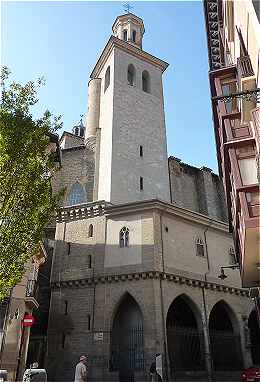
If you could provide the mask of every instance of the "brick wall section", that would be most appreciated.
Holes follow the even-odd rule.
[[[169,170],[171,193],[171,202],[179,206],[207,215],[218,220],[227,221],[225,200],[223,186],[219,177],[211,171],[213,170],[203,166],[201,169],[182,163],[180,159],[173,157],[169,157]]]

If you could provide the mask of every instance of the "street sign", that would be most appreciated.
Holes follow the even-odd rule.
[[[33,326],[33,325],[35,321],[34,317],[32,315],[26,314],[28,315],[25,315],[22,321],[22,326],[25,327],[29,327]]]

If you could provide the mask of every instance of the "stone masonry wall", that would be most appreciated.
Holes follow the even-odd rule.
[[[171,202],[179,206],[207,215],[218,220],[227,221],[225,198],[224,191],[221,179],[208,168],[203,166],[201,169],[182,163],[179,158],[169,157],[169,170],[171,194]]]

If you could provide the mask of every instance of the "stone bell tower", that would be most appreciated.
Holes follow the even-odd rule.
[[[133,14],[129,13],[117,17],[112,28],[113,34],[107,43],[90,76],[89,89],[86,144],[91,145],[95,140],[96,150],[96,168],[95,191],[94,200],[104,200],[117,204],[151,199],[155,198],[170,202],[164,110],[163,97],[162,74],[169,64],[142,50],[142,40],[145,29],[142,19]]]

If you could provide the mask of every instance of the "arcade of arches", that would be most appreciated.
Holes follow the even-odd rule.
[[[206,372],[205,352],[205,334],[200,311],[187,295],[179,295],[171,304],[168,310],[166,321],[167,344],[169,367],[170,374],[176,377],[189,372]],[[145,368],[145,333],[143,329],[143,316],[140,307],[132,296],[127,292],[118,306],[114,317],[111,336],[110,363],[110,371],[119,371],[120,380],[132,380],[131,375]],[[227,303],[223,299],[213,306],[210,312],[208,322],[208,330],[212,369],[217,372],[222,371],[241,370],[243,366],[238,322],[235,315]],[[258,326],[255,310],[249,316],[248,326],[250,331],[252,358],[255,363],[260,361],[260,330]]]

